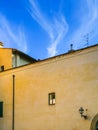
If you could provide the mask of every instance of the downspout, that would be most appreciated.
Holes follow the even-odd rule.
[[[15,126],[15,75],[12,75],[13,80],[12,93],[12,130],[14,130]]]

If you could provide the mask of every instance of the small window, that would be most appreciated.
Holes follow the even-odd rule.
[[[1,71],[4,71],[4,66],[1,66]]]
[[[0,102],[0,118],[3,117],[3,102]]]
[[[49,93],[49,105],[55,105],[56,102],[55,97],[55,93],[53,92],[54,93]]]

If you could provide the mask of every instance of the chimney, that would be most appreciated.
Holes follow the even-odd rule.
[[[0,48],[3,48],[3,44],[4,43],[0,42]]]
[[[70,48],[69,52],[74,52],[73,45],[74,44],[70,44]]]

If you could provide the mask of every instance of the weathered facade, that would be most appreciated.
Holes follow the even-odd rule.
[[[0,130],[58,130],[98,130],[98,91],[98,45],[94,46],[64,54],[51,58],[16,68],[11,69],[0,72],[0,93],[1,111],[0,126]],[[78,111],[81,107],[85,110],[82,116]]]

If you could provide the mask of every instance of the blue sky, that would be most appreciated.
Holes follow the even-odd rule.
[[[98,43],[98,0],[1,0],[0,3],[0,41],[4,43],[4,47],[9,48],[15,48],[22,51],[27,54],[37,59],[43,59],[67,52],[70,48],[70,44],[73,44],[73,48],[77,50],[78,49],[93,45]]]

